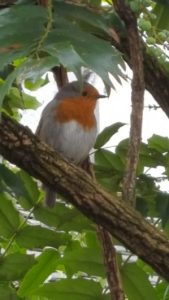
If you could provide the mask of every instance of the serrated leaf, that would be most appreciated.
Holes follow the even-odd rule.
[[[126,124],[124,123],[117,122],[117,123],[111,125],[105,128],[97,137],[94,148],[96,149],[100,148],[107,143],[114,134],[117,133],[120,128]]]
[[[84,65],[91,69],[103,78],[104,82],[111,86],[113,85],[109,78],[108,74],[109,72],[118,80],[121,76],[124,77],[119,65],[122,65],[122,60],[120,55],[115,48],[114,48],[107,42],[91,34],[86,32],[79,28],[79,26],[75,23],[71,23],[66,20],[63,20],[57,17],[56,24],[56,29],[52,31],[49,35],[45,45],[45,49],[51,45],[53,45],[53,41],[57,41],[57,43],[55,42],[57,52],[57,44],[66,42],[71,44],[76,53],[78,54],[82,61]]]
[[[62,279],[55,283],[51,283],[45,284],[34,292],[33,294],[49,298],[50,299],[56,299],[56,294],[58,298],[60,300],[67,300],[69,297],[69,300],[110,300],[110,296],[102,294],[102,290],[100,284],[91,280],[79,279]]]
[[[8,9],[2,11],[4,12],[0,14],[0,29],[1,33],[0,38],[0,68],[4,69],[4,66],[11,63],[14,59],[27,56],[35,45],[34,44],[35,40],[38,40],[39,36],[40,36],[43,29],[43,25],[47,18],[47,12],[43,6],[27,5],[15,5]]]
[[[20,253],[14,253],[9,255],[8,255],[5,257],[0,258],[0,281],[15,281],[21,279],[27,271],[34,263],[34,257],[31,255],[24,254]]]
[[[27,226],[20,230],[16,237],[16,242],[17,242],[19,246],[30,249],[36,249],[41,248],[41,249],[47,246],[55,247],[57,248],[62,245],[66,245],[69,241],[71,237],[67,234],[62,232],[57,232],[53,230],[43,227],[36,225],[38,226]]]
[[[12,202],[12,198],[11,200],[10,197],[5,194],[0,193],[0,234],[5,237],[8,238],[10,238],[18,228],[20,224],[20,219],[18,211],[17,211]]]
[[[59,64],[59,62],[57,58],[55,57],[46,56],[38,59],[30,58],[22,65],[22,72],[20,72],[20,76],[19,79],[20,81],[30,78],[34,81],[38,80],[40,78],[47,72],[53,68],[55,66]]]
[[[57,251],[53,249],[45,249],[42,253],[37,259],[37,264],[32,267],[25,276],[22,282],[18,291],[18,295],[22,297],[29,296],[32,292],[35,288],[36,290],[38,286],[43,283],[48,276],[53,272],[54,272],[56,268],[59,255]]]
[[[127,263],[122,267],[121,272],[124,289],[126,293],[129,300],[148,300],[152,299],[155,300],[159,300],[155,292],[155,290],[151,284],[146,273],[140,268],[138,267],[136,263]]]
[[[81,66],[85,66],[86,65],[85,63],[78,54],[70,43],[71,42],[63,42],[65,43],[61,43],[49,45],[46,46],[46,50],[49,54],[58,59],[59,59],[60,63],[69,71],[70,71],[74,72],[78,79],[80,77],[81,71]]]
[[[11,86],[16,77],[21,74],[20,80],[27,78],[39,79],[40,75],[48,71],[53,67],[59,64],[64,64],[67,68],[71,70],[81,79],[80,66],[86,66],[94,71],[101,76],[104,82],[109,85],[113,86],[108,74],[111,73],[120,82],[120,77],[124,77],[123,73],[119,67],[119,65],[123,68],[124,64],[120,54],[111,44],[103,39],[99,38],[102,34],[110,30],[109,22],[105,15],[100,15],[89,10],[84,7],[58,1],[53,4],[57,7],[54,11],[53,23],[54,23],[53,29],[49,32],[40,49],[38,43],[42,35],[48,18],[47,11],[44,7],[28,4],[23,6],[22,4],[13,6],[8,10],[0,14],[1,33],[0,40],[1,47],[0,65],[3,70],[5,65],[10,64],[13,60],[24,57],[29,57],[33,52],[34,56],[45,56],[45,52],[51,53],[52,57],[48,57],[47,59],[52,61],[44,69],[44,63],[41,64],[42,60],[47,58],[34,59],[31,65],[29,58],[27,63],[19,69],[18,68],[8,76],[7,80],[0,91],[0,105],[1,107],[4,96]],[[67,43],[68,46],[59,50],[60,45],[64,45]],[[34,70],[39,62],[39,72]]]

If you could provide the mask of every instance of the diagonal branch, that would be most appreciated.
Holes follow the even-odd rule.
[[[162,276],[169,281],[169,241],[166,236],[150,224],[136,211],[131,207],[127,206],[124,202],[104,191],[100,186],[93,182],[88,174],[76,166],[68,163],[57,155],[56,152],[44,143],[37,139],[28,128],[21,125],[9,118],[3,115],[0,125],[0,153],[4,158],[20,167],[58,192],[79,209],[83,213],[96,223],[102,226],[120,241],[129,249],[150,265]]]

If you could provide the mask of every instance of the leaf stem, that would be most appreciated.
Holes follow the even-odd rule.
[[[53,20],[53,11],[52,13],[53,7],[53,0],[48,0],[47,4],[46,8],[47,7],[48,20],[43,32],[42,33],[42,34],[38,42],[35,52],[35,56],[38,58],[39,58],[39,54],[43,47],[45,41],[52,28]]]
[[[5,257],[7,253],[12,245],[18,233],[23,227],[26,223],[28,219],[29,219],[35,208],[35,205],[30,211],[26,218],[21,223],[18,227],[17,229],[9,241],[6,248],[5,249],[5,250],[1,257]]]

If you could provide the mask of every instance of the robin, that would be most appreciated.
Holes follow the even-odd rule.
[[[59,153],[63,155],[67,159],[77,165],[82,165],[87,158],[91,149],[94,145],[97,133],[97,126],[94,112],[97,100],[99,98],[107,97],[104,95],[100,95],[98,91],[91,84],[84,82],[81,91],[77,80],[73,82],[69,83],[59,90],[54,99],[49,103],[47,105],[43,111],[36,133],[40,138],[55,149]],[[55,192],[48,187],[44,187],[46,194],[45,201],[46,205],[50,207],[54,206],[56,196]]]

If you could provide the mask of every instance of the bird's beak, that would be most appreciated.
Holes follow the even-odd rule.
[[[97,98],[99,99],[100,98],[107,98],[107,95],[103,95],[99,94]]]

